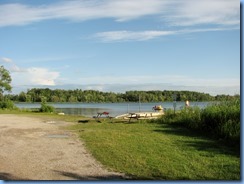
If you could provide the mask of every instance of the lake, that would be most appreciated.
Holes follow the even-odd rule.
[[[54,106],[57,112],[62,112],[66,114],[73,115],[79,115],[88,117],[92,117],[97,115],[97,113],[100,113],[105,111],[110,113],[108,114],[113,117],[130,112],[134,112],[153,111],[152,108],[156,105],[161,105],[163,108],[168,109],[173,109],[173,102],[166,102],[144,103],[133,103],[129,102],[131,103],[47,103],[50,105]],[[36,109],[41,107],[41,103],[15,103],[15,104],[18,108],[25,109]],[[201,108],[203,108],[212,103],[213,102],[190,102],[190,106],[197,106]],[[184,107],[185,106],[185,102],[176,102],[176,110],[178,110]]]

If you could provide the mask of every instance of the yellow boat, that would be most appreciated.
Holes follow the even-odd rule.
[[[163,110],[163,107],[160,105],[156,106],[155,105],[152,109],[156,111],[157,110]]]

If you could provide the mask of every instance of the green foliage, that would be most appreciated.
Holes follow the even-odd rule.
[[[58,89],[52,90],[48,88],[42,89],[38,88],[34,88],[27,91],[28,93],[22,92],[18,95],[8,95],[8,98],[14,101],[27,102],[41,102],[43,97],[45,97],[47,102],[87,102],[85,103],[97,102],[101,103],[106,102],[113,102],[111,103],[120,102],[138,102],[140,97],[140,102],[154,102],[173,101],[173,94],[176,93],[176,101],[184,101],[188,100],[193,101],[211,101],[218,100],[235,99],[239,97],[238,95],[234,96],[224,95],[219,95],[215,97],[208,94],[190,91],[170,91],[166,90],[162,91],[128,91],[124,93],[103,92],[94,90],[84,90],[79,89],[71,90],[64,90]]]
[[[12,110],[13,109],[17,109],[17,108],[11,100],[2,100],[4,101],[0,101],[0,109],[8,109]]]
[[[163,117],[155,122],[162,123],[171,123],[180,124],[192,129],[200,130],[206,132],[211,133],[215,137],[223,139],[230,141],[233,141],[238,144],[240,140],[240,99],[238,100],[234,100],[227,102],[223,102],[213,105],[207,107],[201,110],[198,108],[186,108],[174,114],[172,110],[167,111]]]
[[[2,66],[0,66],[0,93],[3,93],[5,91],[11,91],[12,88],[10,84],[12,80],[10,74],[8,70],[7,70]]]
[[[236,101],[223,102],[219,104],[213,105],[215,106],[210,106],[202,110],[201,116],[201,120],[203,125],[204,130],[209,131],[213,134],[225,139],[234,141],[239,142],[240,140],[240,100],[234,100]]]
[[[44,101],[41,103],[40,113],[41,112],[53,113],[55,110],[55,108],[53,106],[49,105]]]
[[[172,109],[168,109],[165,113],[166,114],[159,119],[155,120],[154,121],[154,122],[163,123],[167,123],[182,124],[188,127],[189,128],[195,129],[199,129],[201,128],[200,119],[201,112],[200,108],[196,107],[187,107],[189,108],[185,108],[180,111],[177,111],[175,114],[174,111]]]

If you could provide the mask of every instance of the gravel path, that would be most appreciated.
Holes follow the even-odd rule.
[[[126,178],[123,174],[108,171],[100,164],[88,153],[83,144],[78,138],[77,135],[62,128],[64,126],[70,125],[70,123],[58,121],[46,120],[30,117],[26,117],[15,115],[0,115],[0,180],[122,180]]]

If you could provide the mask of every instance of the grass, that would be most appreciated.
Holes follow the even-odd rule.
[[[78,130],[81,140],[85,140],[86,145],[93,155],[104,165],[116,171],[125,173],[134,179],[163,180],[240,180],[240,156],[238,152],[231,148],[225,146],[215,140],[210,139],[183,127],[176,126],[172,124],[160,124],[143,122],[131,123],[113,123],[106,121],[102,123],[90,123],[78,124],[71,127],[72,130]]]
[[[227,146],[222,142],[209,138],[197,131],[186,128],[182,125],[171,123],[155,123],[143,121],[138,121],[129,123],[116,120],[105,120],[97,121],[89,119],[88,123],[86,118],[79,116],[59,116],[55,114],[45,113],[35,113],[26,111],[6,110],[0,110],[0,114],[14,114],[41,118],[75,122],[82,120],[83,123],[72,124],[69,129],[77,132],[82,140],[85,141],[86,146],[93,156],[104,165],[112,170],[124,173],[136,180],[240,180],[240,152],[233,147]]]
[[[59,115],[55,113],[45,113],[37,111],[33,111],[24,109],[24,110],[19,109],[15,110],[4,109],[0,109],[0,114],[14,114],[20,116],[26,116],[39,118],[46,119],[51,119],[63,121],[72,122],[78,122],[80,120],[85,120],[89,118],[87,118],[82,116],[76,115]]]
[[[154,121],[158,123],[175,124],[179,124],[188,128],[200,131],[207,132],[213,137],[220,139],[222,139],[231,144],[240,145],[240,99],[231,101],[223,102],[213,105],[207,107],[203,109],[196,107],[185,108],[175,113],[171,110],[166,111],[164,116]]]

